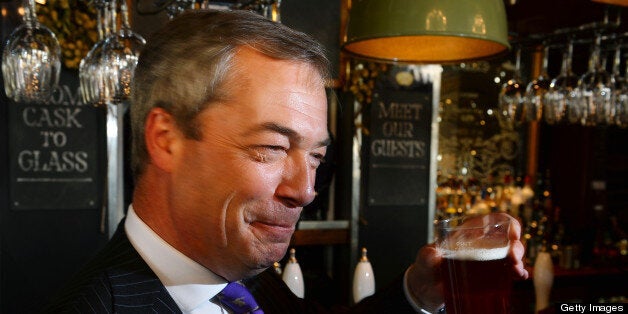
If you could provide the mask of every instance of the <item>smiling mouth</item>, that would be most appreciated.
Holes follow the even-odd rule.
[[[260,221],[255,221],[249,224],[257,230],[261,230],[266,236],[270,240],[274,242],[282,242],[289,241],[295,229],[295,225],[283,224],[278,224],[270,222]]]

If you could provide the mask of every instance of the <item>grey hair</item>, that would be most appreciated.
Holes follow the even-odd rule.
[[[132,169],[135,177],[139,176],[148,162],[148,156],[144,136],[145,121],[151,109],[157,107],[162,108],[173,116],[178,126],[186,137],[199,140],[202,136],[194,118],[209,105],[222,100],[229,96],[229,87],[224,83],[238,70],[233,67],[233,59],[239,47],[248,47],[274,59],[302,62],[309,64],[318,71],[323,80],[330,79],[329,63],[323,46],[308,35],[267,19],[252,12],[241,10],[226,11],[214,10],[190,10],[173,19],[160,30],[153,34],[140,55],[133,79],[131,114],[132,140]]]

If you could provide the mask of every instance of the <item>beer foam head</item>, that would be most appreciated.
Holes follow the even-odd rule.
[[[443,250],[442,252],[444,258],[454,259],[458,260],[481,261],[486,261],[502,259],[506,257],[508,253],[509,248],[507,245],[506,247],[485,249],[487,248],[475,248],[456,250]]]

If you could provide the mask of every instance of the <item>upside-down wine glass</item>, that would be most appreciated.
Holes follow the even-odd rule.
[[[128,16],[128,11],[126,1],[120,1],[121,25],[120,29],[114,32],[105,39],[105,43],[102,52],[102,61],[106,66],[100,68],[104,73],[104,80],[103,84],[105,91],[101,93],[102,101],[108,102],[119,103],[126,100],[130,97],[131,89],[131,84],[139,56],[141,50],[145,44],[145,39],[131,29]],[[114,24],[116,19],[114,13]]]
[[[626,62],[626,68],[624,73],[624,77],[619,78],[622,82],[622,91],[619,98],[615,103],[616,107],[616,115],[615,120],[617,125],[623,128],[628,127],[628,62]]]
[[[614,53],[611,74],[612,93],[611,98],[611,111],[607,113],[609,115],[606,120],[611,124],[623,126],[624,122],[624,117],[621,116],[625,114],[625,107],[628,103],[628,97],[625,78],[621,76],[620,72],[621,58],[621,52],[622,42],[620,41],[616,43]]]
[[[538,77],[529,83],[526,88],[523,107],[522,118],[526,121],[538,121],[540,120],[545,109],[545,95],[549,89],[551,81],[547,73],[549,52],[549,45],[544,44],[541,71]]]
[[[602,38],[601,34],[596,34],[592,48],[591,54],[589,59],[588,70],[580,79],[578,85],[577,92],[580,104],[584,110],[584,114],[581,121],[583,125],[594,126],[600,124],[606,124],[611,110],[611,89],[610,74],[603,68],[601,60],[601,42]]]
[[[569,39],[566,49],[563,54],[561,70],[558,76],[551,81],[549,90],[545,97],[544,120],[549,124],[554,124],[566,120],[570,123],[580,123],[583,115],[583,111],[578,102],[576,96],[576,90],[579,78],[572,70],[573,40]]]
[[[85,104],[102,104],[100,95],[101,85],[104,80],[103,73],[100,68],[105,65],[102,62],[102,54],[106,39],[111,33],[111,25],[112,19],[109,4],[104,0],[99,0],[94,2],[97,11],[99,39],[81,61],[79,65],[79,76],[80,88],[82,99]]]
[[[8,97],[17,102],[47,102],[58,84],[61,66],[61,49],[55,34],[45,26],[40,24],[37,20],[35,2],[34,0],[24,0],[23,5],[24,9],[23,24],[17,27],[8,38],[2,55],[2,69],[5,91]]]
[[[497,116],[501,122],[502,126],[511,129],[515,126],[523,122],[522,115],[523,110],[522,106],[524,101],[525,87],[522,81],[520,73],[520,65],[521,47],[516,48],[516,59],[514,72],[512,77],[502,85],[499,97],[499,112]]]
[[[117,22],[117,1],[111,1],[108,8],[105,3],[103,10],[103,38],[97,42],[80,64],[79,73],[82,94],[85,102],[100,105],[111,103],[118,103],[129,98],[133,74],[139,57],[139,53],[145,42],[144,38],[131,30],[128,19],[128,11],[125,1],[121,2],[122,27],[118,30],[114,29]]]

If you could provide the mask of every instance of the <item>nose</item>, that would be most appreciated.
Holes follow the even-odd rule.
[[[314,188],[316,173],[316,169],[310,166],[306,155],[300,154],[287,159],[284,169],[281,181],[276,190],[276,195],[287,207],[303,207],[312,202],[316,195]]]

